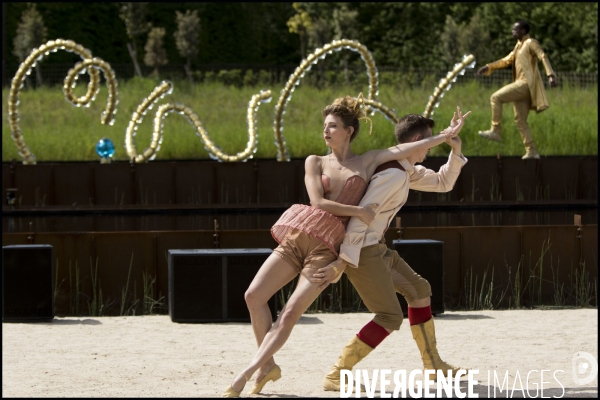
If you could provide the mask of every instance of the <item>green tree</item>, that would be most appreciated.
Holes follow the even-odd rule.
[[[137,58],[137,38],[150,30],[151,24],[146,19],[148,2],[122,2],[120,9],[120,17],[125,23],[127,34],[130,40],[126,45],[135,68],[136,73],[139,77],[143,76]]]
[[[482,25],[480,16],[476,13],[471,18],[468,24],[465,23],[457,24],[451,15],[446,15],[446,21],[443,32],[440,37],[443,58],[449,68],[455,63],[459,61],[464,54],[474,54],[477,60],[489,60],[490,56],[489,45],[490,38],[489,33]]]
[[[333,27],[334,31],[334,39],[340,40],[341,39],[357,39],[358,35],[357,22],[356,18],[359,13],[355,10],[349,10],[347,4],[342,3],[340,7],[334,9],[332,17],[334,23]],[[343,64],[344,68],[346,85],[350,85],[348,67],[348,61],[349,55],[347,51],[342,54]]]
[[[491,56],[490,48],[489,47],[490,37],[489,33],[482,23],[479,13],[475,13],[471,18],[468,24],[463,26],[460,34],[459,43],[460,50],[462,54],[473,54],[476,60],[489,60]]]
[[[442,56],[447,65],[451,65],[456,62],[459,58],[461,51],[460,47],[461,29],[451,15],[447,15],[443,31],[440,37],[441,40]]]
[[[153,75],[158,77],[158,68],[168,63],[166,52],[163,40],[166,33],[166,29],[159,27],[153,27],[148,34],[148,39],[144,48],[145,52],[144,59],[144,63],[148,66],[153,68]]]
[[[42,15],[37,10],[36,4],[32,3],[28,3],[28,8],[23,12],[21,20],[17,27],[17,31],[13,41],[13,53],[17,58],[22,63],[29,55],[33,49],[38,47],[46,42],[47,38],[47,32]],[[40,66],[35,67],[37,84],[39,86],[43,84]]]
[[[301,3],[293,3],[293,7],[296,12],[287,22],[287,25],[289,29],[289,32],[294,33],[299,35],[300,39],[300,49],[302,58],[305,59],[307,55],[306,54],[306,42],[308,38],[308,33],[312,28],[312,21],[307,11],[303,8]]]
[[[177,29],[174,34],[176,45],[179,53],[181,57],[186,59],[185,69],[189,80],[193,83],[193,79],[192,75],[191,66],[192,61],[197,57],[199,50],[198,46],[200,31],[200,19],[198,16],[197,10],[192,11],[186,10],[185,15],[176,10]]]

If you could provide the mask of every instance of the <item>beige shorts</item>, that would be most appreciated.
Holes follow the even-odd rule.
[[[296,269],[299,274],[305,268],[313,269],[315,270],[326,266],[337,259],[337,256],[324,244],[318,239],[309,235],[303,231],[296,229],[291,229],[286,235],[283,240],[273,252],[279,256]]]

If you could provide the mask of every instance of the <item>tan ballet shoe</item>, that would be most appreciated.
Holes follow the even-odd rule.
[[[281,370],[279,366],[275,365],[259,382],[255,384],[253,388],[247,394],[259,394],[267,382],[271,381],[274,382],[281,378]]]
[[[231,383],[222,395],[222,397],[227,398],[240,397],[241,392],[243,388],[239,391],[235,391],[232,387]],[[244,385],[245,387],[245,383],[249,380],[243,373],[238,375],[239,376],[240,375],[244,376],[245,380]]]

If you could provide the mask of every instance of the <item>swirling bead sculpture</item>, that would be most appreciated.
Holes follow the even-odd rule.
[[[444,95],[444,92],[449,90],[454,82],[456,81],[458,75],[464,75],[466,69],[474,68],[475,64],[475,59],[474,55],[470,54],[468,55],[464,55],[460,63],[455,64],[453,70],[449,71],[446,77],[441,79],[433,94],[429,98],[425,110],[422,115],[427,118],[434,114],[434,109],[438,107],[441,99]]]
[[[101,69],[104,72],[109,90],[109,94],[107,107],[101,118],[102,123],[109,123],[113,120],[117,102],[116,81],[114,74],[109,64],[99,59],[92,59],[92,55],[89,50],[71,40],[56,39],[49,41],[45,44],[32,50],[30,54],[21,64],[12,80],[8,100],[8,117],[11,136],[25,165],[32,165],[36,163],[36,158],[25,143],[19,123],[18,107],[20,103],[19,94],[24,85],[26,76],[30,75],[33,68],[46,56],[60,49],[78,54],[84,61],[91,59],[90,63],[78,70],[77,74],[86,69],[90,76],[90,81],[85,95],[80,98],[75,98],[72,93],[73,81],[64,88],[66,100],[77,106],[87,106],[95,97],[99,88],[99,73],[97,69]],[[70,70],[68,78],[73,70]]]
[[[253,157],[257,150],[257,143],[258,137],[256,116],[260,103],[271,101],[271,91],[265,89],[258,94],[253,95],[248,105],[247,114],[248,135],[249,137],[246,148],[234,155],[225,154],[211,139],[199,118],[189,107],[179,103],[173,104],[169,103],[160,106],[155,114],[153,125],[153,131],[150,146],[144,150],[142,154],[137,154],[134,143],[134,138],[137,128],[143,117],[159,99],[172,92],[173,86],[169,81],[163,81],[142,103],[133,114],[126,132],[125,146],[131,161],[138,163],[146,162],[155,158],[163,139],[164,120],[169,113],[176,112],[185,116],[188,121],[195,129],[210,157],[217,160],[233,162],[246,160]]]
[[[290,99],[295,87],[309,70],[328,54],[345,49],[358,52],[366,65],[369,85],[368,94],[368,99],[373,100],[378,94],[378,74],[373,57],[369,50],[363,45],[357,41],[346,39],[336,40],[322,47],[317,49],[304,60],[302,62],[291,75],[281,92],[279,99],[275,107],[275,113],[273,126],[275,139],[275,143],[278,152],[277,157],[277,161],[290,161],[290,156],[286,147],[285,139],[282,133],[283,127],[282,119],[285,112],[285,108]],[[369,114],[373,110],[364,110]]]
[[[385,117],[388,120],[394,124],[396,124],[399,122],[399,118],[393,109],[391,109],[378,101],[367,99],[363,99],[364,103],[377,111],[381,112]]]
[[[87,95],[80,98],[76,98],[73,93],[79,75],[87,71],[91,68],[95,70],[96,68],[101,70],[105,77],[108,90],[108,100],[105,110],[101,116],[101,124],[113,125],[116,112],[116,107],[118,103],[117,94],[117,81],[114,72],[108,63],[101,59],[95,57],[77,63],[68,73],[65,79],[63,89],[66,100],[76,107],[89,107],[90,102],[94,100],[99,90],[98,84],[98,80],[90,80],[88,87],[88,93],[93,93],[91,99]]]

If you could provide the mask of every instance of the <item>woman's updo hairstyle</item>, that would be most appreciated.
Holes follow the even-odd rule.
[[[342,97],[335,99],[333,103],[325,107],[322,112],[323,119],[330,115],[339,116],[343,123],[345,128],[350,126],[354,128],[353,132],[349,141],[352,142],[358,134],[360,129],[359,119],[365,119],[371,122],[371,120],[365,115],[363,97],[362,92],[355,98],[348,96]],[[361,109],[361,103],[363,107]]]

